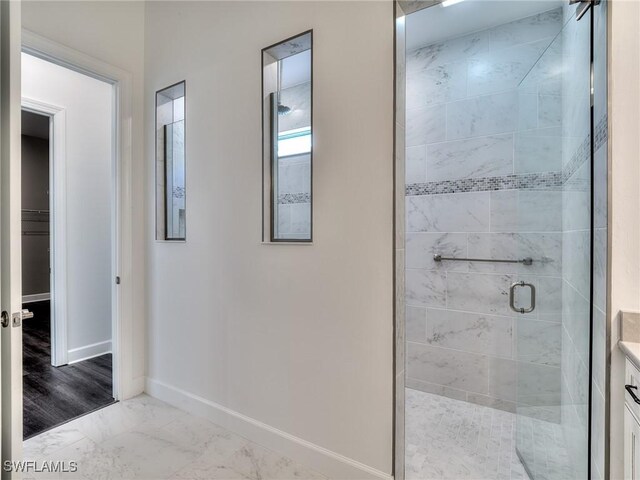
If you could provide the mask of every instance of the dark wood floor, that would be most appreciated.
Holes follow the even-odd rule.
[[[34,312],[34,318],[23,321],[23,349],[24,435],[25,439],[114,402],[112,395],[112,362],[111,353],[69,365],[54,368],[51,364],[50,321],[50,301],[28,303],[25,307]]]

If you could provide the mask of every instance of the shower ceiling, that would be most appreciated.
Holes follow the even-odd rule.
[[[467,0],[448,7],[436,6],[424,9],[407,16],[406,23],[406,49],[410,50],[437,42],[506,23],[522,18],[559,7],[564,3],[560,0]],[[508,4],[510,8],[499,8],[504,6]]]

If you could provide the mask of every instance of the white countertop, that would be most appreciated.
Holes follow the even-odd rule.
[[[634,366],[640,370],[640,343],[635,342],[623,341],[619,341],[618,345],[625,354],[630,361],[634,364]]]

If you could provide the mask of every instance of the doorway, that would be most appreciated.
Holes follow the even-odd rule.
[[[23,319],[23,437],[27,439],[68,421],[114,402],[113,362],[114,300],[113,264],[114,240],[113,85],[46,60],[22,53],[23,110],[22,115],[22,263]]]

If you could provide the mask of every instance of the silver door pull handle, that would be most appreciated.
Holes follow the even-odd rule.
[[[30,311],[27,309],[23,309],[22,312],[22,319],[29,319],[34,317],[34,313]]]
[[[521,314],[530,313],[535,309],[536,301],[536,290],[534,285],[523,281],[518,281],[520,282],[515,282],[511,285],[509,294],[510,308],[514,311]],[[515,302],[515,289],[518,287],[525,287],[525,286],[530,288],[531,296],[531,302],[529,308],[520,308],[516,307]]]

